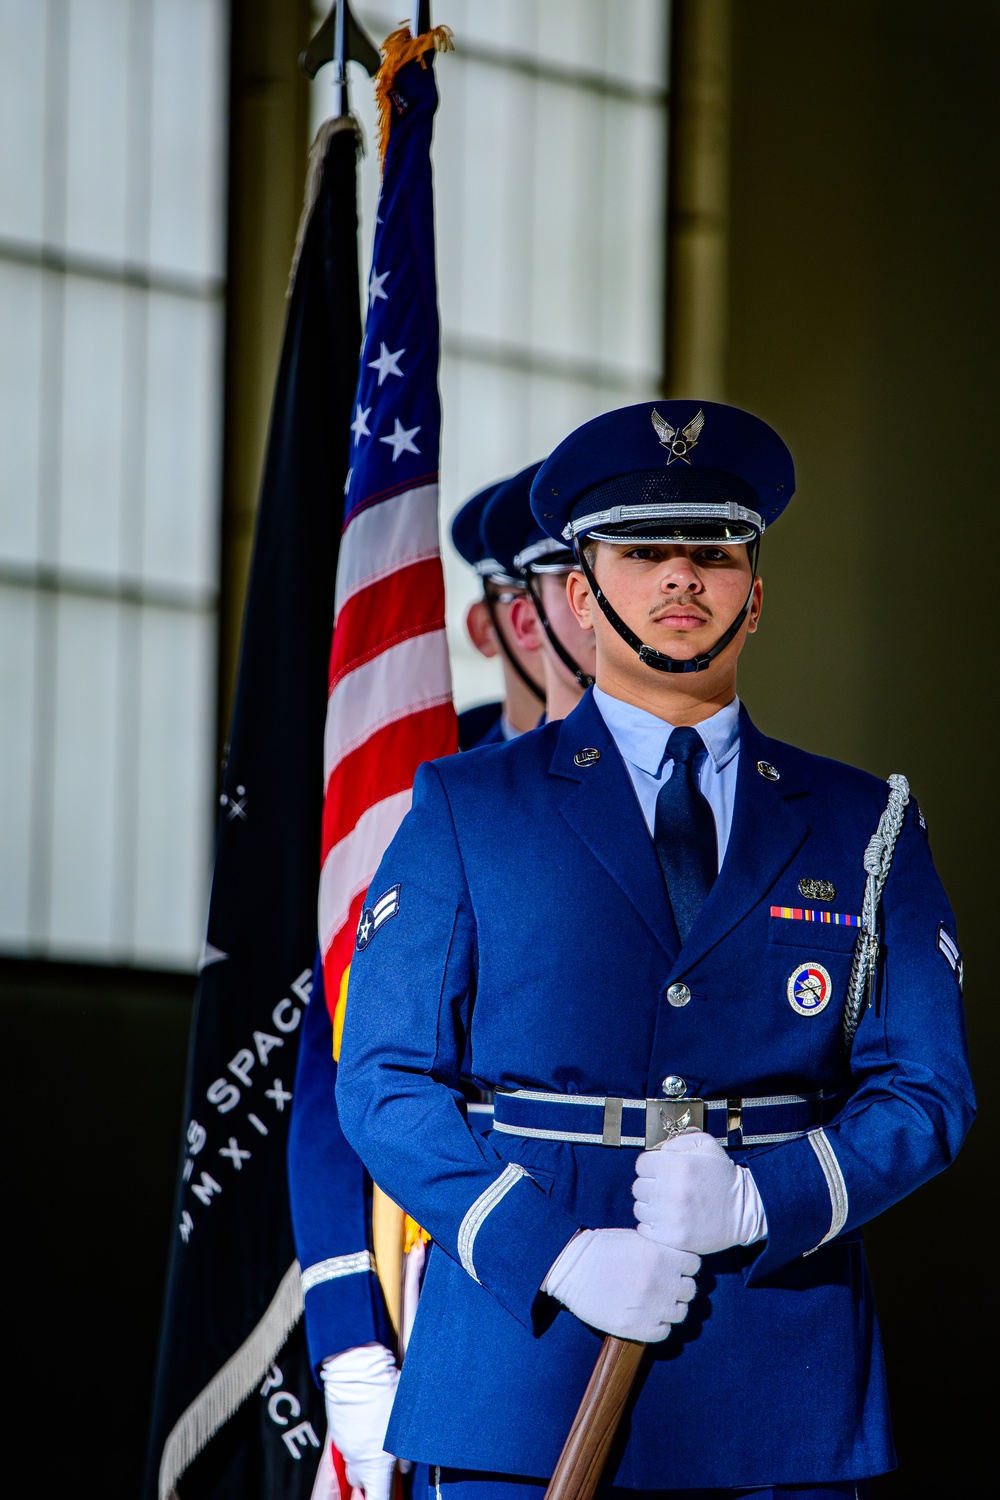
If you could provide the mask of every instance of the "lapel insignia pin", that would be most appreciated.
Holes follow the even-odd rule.
[[[770,763],[764,760],[757,761],[757,769],[760,775],[769,781],[775,782],[780,779],[780,774],[776,768]]]
[[[600,750],[594,747],[586,747],[577,752],[574,756],[574,761],[577,766],[582,767],[587,767],[593,765],[601,758],[601,754]]]
[[[699,410],[692,420],[680,431],[669,424],[654,408],[651,413],[651,421],[661,446],[668,450],[667,467],[677,459],[689,464],[688,452],[696,446],[705,422],[704,410]]]
[[[836,896],[836,888],[830,881],[808,877],[802,877],[798,883],[798,889],[803,898],[819,900],[825,902],[832,902]]]

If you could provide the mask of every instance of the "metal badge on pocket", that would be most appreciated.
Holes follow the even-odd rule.
[[[813,1016],[822,1012],[829,1004],[833,991],[832,979],[827,969],[815,960],[811,960],[794,968],[788,979],[786,989],[788,1001],[796,1013],[803,1016]]]

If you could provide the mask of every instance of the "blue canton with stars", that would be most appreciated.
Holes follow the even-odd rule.
[[[432,171],[430,160],[431,133],[437,97],[432,54],[425,69],[413,62],[400,71],[391,94],[391,127],[381,192],[377,209],[371,272],[367,290],[368,307],[351,428],[351,467],[346,484],[345,526],[357,512],[399,492],[437,481],[441,411],[437,380],[440,338],[435,269]]]

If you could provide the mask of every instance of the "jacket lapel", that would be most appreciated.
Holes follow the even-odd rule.
[[[575,710],[563,722],[549,773],[566,783],[559,807],[563,817],[626,895],[672,962],[681,948],[661,869],[649,833],[623,759],[589,691]],[[599,758],[581,766],[574,757],[583,750],[598,750]]]
[[[745,709],[741,709],[739,762],[732,828],[722,869],[683,946],[678,967],[681,972],[691,969],[710,949],[723,939],[759,902],[793,858],[810,831],[806,815],[808,792],[782,764],[782,746],[765,738],[752,723]],[[759,761],[774,764],[781,778],[777,781],[767,780],[757,769]]]

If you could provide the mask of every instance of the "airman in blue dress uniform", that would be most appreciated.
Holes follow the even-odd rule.
[[[573,433],[540,468],[531,491],[534,513],[550,538],[574,546],[579,564],[566,585],[575,616],[597,636],[597,686],[561,724],[420,769],[412,807],[375,876],[373,895],[398,887],[397,911],[353,962],[337,1093],[343,1128],[378,1182],[432,1233],[435,1243],[386,1441],[395,1454],[429,1463],[443,1500],[535,1499],[553,1470],[606,1332],[651,1344],[637,1396],[605,1476],[609,1488],[679,1494],[854,1495],[895,1464],[877,1323],[860,1240],[863,1225],[952,1161],[974,1114],[961,1009],[961,966],[953,915],[934,868],[923,819],[907,788],[766,737],[736,698],[736,660],[760,615],[759,540],[793,495],[793,464],[783,441],[757,417],[716,403],[667,402],[610,412]],[[468,1127],[459,1075],[467,1054],[477,1083],[496,1092],[495,1127],[485,1137]],[[491,1381],[482,1382],[482,1349],[490,1349]]]
[[[454,547],[482,580],[483,598],[474,601],[466,613],[466,630],[475,649],[487,658],[500,657],[504,683],[504,700],[476,705],[459,714],[459,746],[464,751],[482,743],[497,743],[536,726],[545,702],[545,689],[535,662],[538,646],[519,643],[511,627],[511,612],[525,594],[523,581],[491,553],[481,525],[486,509],[508,482],[499,480],[474,494],[456,513],[450,530]],[[510,494],[495,509],[502,513],[512,505]],[[523,491],[523,509],[530,516],[528,486]],[[514,495],[513,504],[520,506],[521,497]]]
[[[530,502],[531,485],[542,464],[536,461],[496,487],[483,510],[480,528],[483,547],[511,577],[517,578],[523,585],[522,595],[511,602],[509,618],[510,632],[519,648],[540,655],[544,678],[547,720],[561,719],[575,708],[585,690],[594,683],[594,642],[592,632],[582,629],[573,615],[566,596],[565,577],[576,566],[573,550],[563,541],[547,536],[533,515]]]

